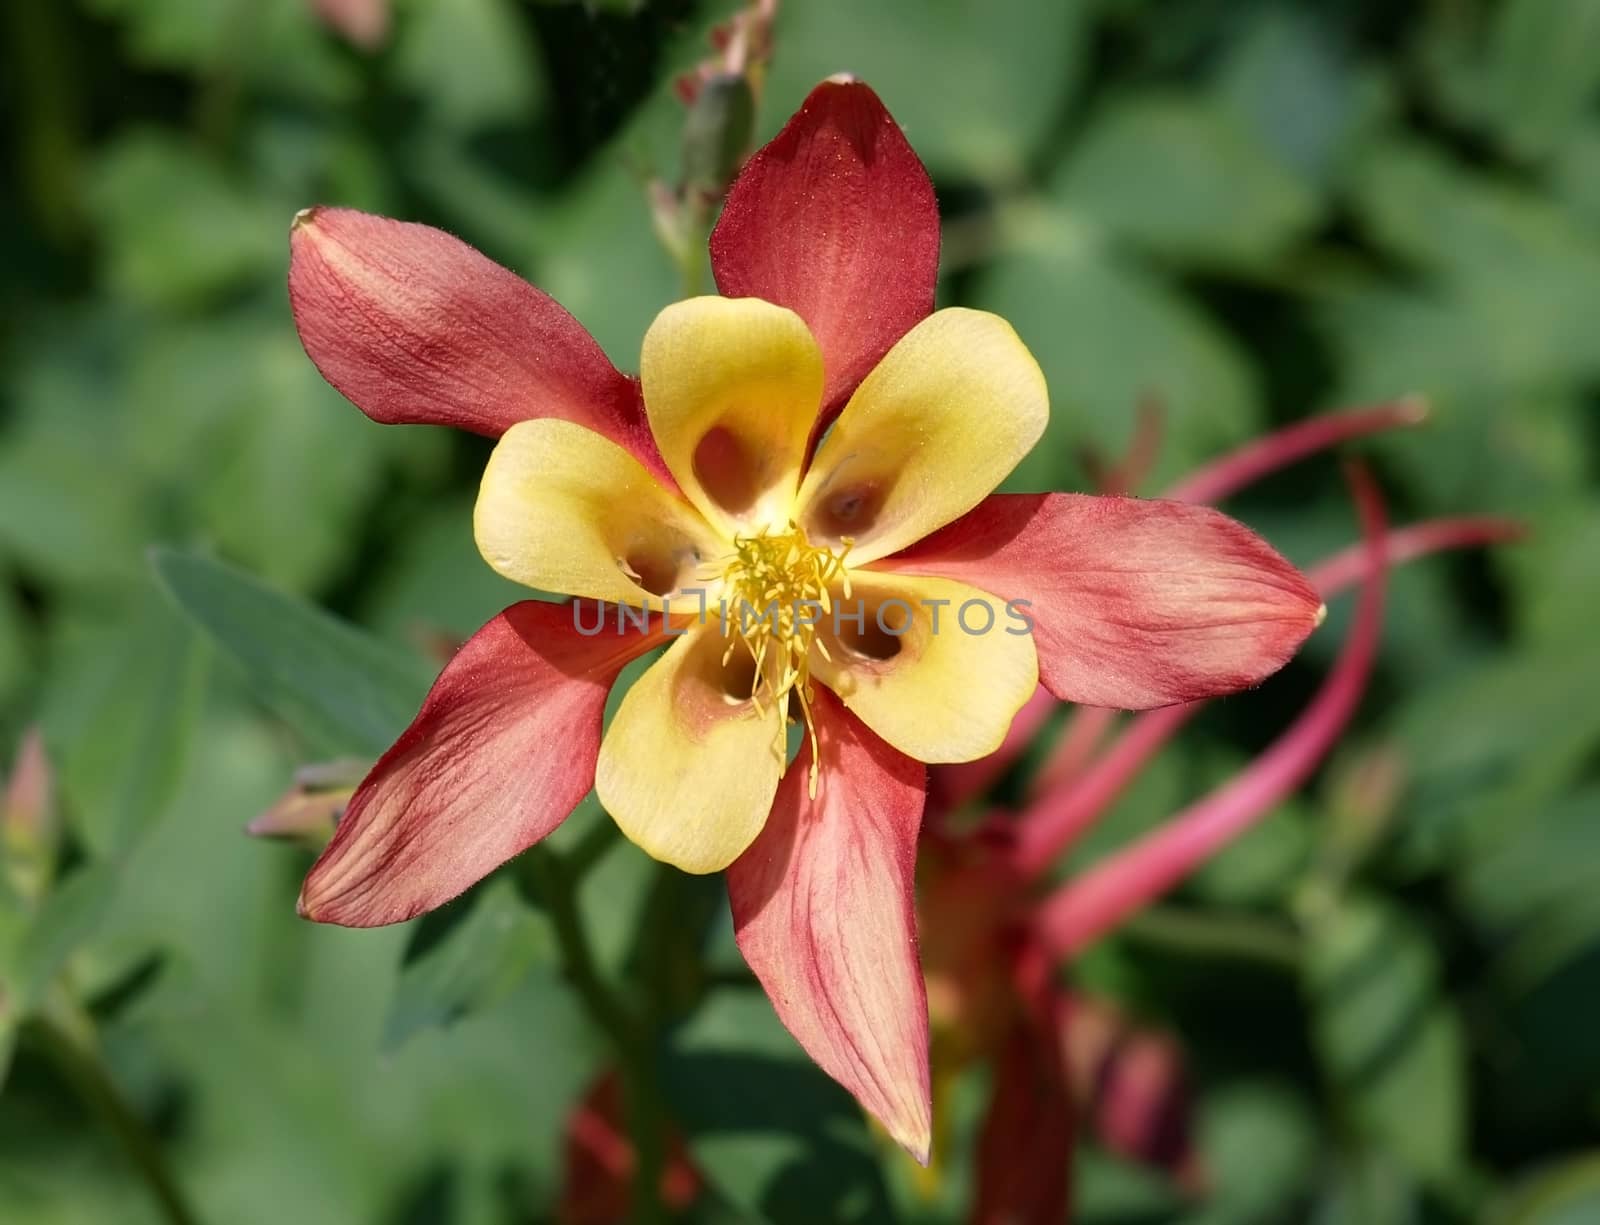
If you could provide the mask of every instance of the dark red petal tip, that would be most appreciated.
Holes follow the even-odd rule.
[[[713,268],[720,291],[730,297],[756,296],[796,311],[810,327],[824,353],[826,380],[824,425],[886,351],[933,308],[939,253],[939,216],[931,180],[897,124],[872,89],[852,77],[839,75],[819,84],[776,137],[750,159],[731,189],[710,243]]]

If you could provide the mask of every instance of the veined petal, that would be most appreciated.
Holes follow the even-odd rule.
[[[302,343],[323,376],[367,415],[380,422],[443,424],[494,437],[518,421],[549,416],[577,422],[609,438],[658,471],[662,469],[644,418],[637,383],[615,369],[591,335],[553,299],[458,239],[438,229],[341,208],[319,207],[302,211],[292,224],[289,296]]]
[[[757,297],[794,310],[803,318],[821,346],[826,374],[824,426],[852,390],[901,336],[933,309],[939,250],[939,216],[931,181],[901,131],[872,90],[856,80],[835,78],[818,85],[775,139],[754,155],[733,185],[710,241],[712,265],[719,290],[728,297]]]
[[[664,460],[687,497],[728,535],[769,524],[782,527],[791,513],[807,442],[818,411],[822,387],[822,357],[807,326],[795,312],[754,298],[732,299],[710,296],[681,301],[663,309],[644,336],[640,376],[650,425]]]
[[[1040,437],[1048,416],[1047,388],[1039,367],[1008,323],[989,313],[952,307],[933,314],[901,339],[860,385],[818,450],[801,489],[796,518],[815,543],[852,540],[851,563],[864,563],[897,551],[970,510],[1005,478]]]
[[[728,885],[738,945],[785,1025],[822,1069],[845,1087],[917,1160],[927,1163],[931,1128],[927,1004],[917,953],[913,890],[916,844],[924,801],[922,767],[882,742],[820,689],[814,707],[820,750],[820,775],[815,800],[808,794],[810,744],[780,785],[771,817],[755,842],[728,870]]]
[[[603,708],[609,688],[623,665],[659,641],[659,636],[611,633],[585,637],[575,630],[571,605],[529,601],[507,608],[468,640],[445,667],[412,724],[360,784],[332,838],[304,881],[299,913],[317,921],[364,927],[400,922],[441,905],[547,834],[565,819],[592,786]]]
[[[879,566],[899,574],[935,574],[970,582],[1025,607],[1034,622],[1041,680],[1058,698],[1087,705],[1145,709],[1229,693],[1254,685],[1283,666],[1321,618],[1322,602],[1305,577],[1251,530],[1215,510],[1168,501],[1066,494],[994,495],[961,520]]]
[[[854,571],[850,573],[851,595],[830,591],[833,608],[818,619],[817,634],[828,655],[812,648],[812,673],[838,695],[846,707],[895,748],[923,762],[970,761],[997,750],[1015,715],[1038,686],[1034,641],[1023,618],[1007,608],[1004,601],[976,588],[948,580]]]
[[[666,489],[629,452],[588,429],[566,421],[546,419],[519,423],[506,430],[486,465],[474,513],[474,533],[479,550],[493,569],[514,581],[543,590],[659,609],[663,595],[700,585],[700,567],[718,557],[725,547],[694,509]]]
[[[722,870],[750,845],[766,821],[783,766],[786,743],[781,713],[773,704],[758,705],[750,699],[752,670],[742,644],[737,643],[729,665],[721,664],[729,644],[713,621],[692,628],[628,690],[606,733],[597,766],[596,794],[626,835],[652,857],[696,874]]]

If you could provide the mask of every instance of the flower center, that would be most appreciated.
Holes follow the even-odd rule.
[[[792,520],[782,532],[766,528],[756,534],[734,536],[734,552],[725,560],[722,576],[727,607],[721,630],[731,640],[722,660],[725,668],[742,644],[753,662],[750,698],[761,711],[763,700],[777,703],[782,715],[775,749],[786,760],[790,695],[796,699],[813,749],[809,792],[815,799],[820,755],[813,716],[809,660],[813,644],[828,659],[827,647],[817,640],[817,625],[832,611],[828,585],[837,580],[847,597],[851,591],[844,561],[852,541],[845,539],[838,550],[812,545]]]

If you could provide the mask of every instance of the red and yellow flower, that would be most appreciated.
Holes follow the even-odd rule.
[[[1321,601],[1307,580],[1247,528],[1208,507],[1119,497],[992,493],[1042,434],[1048,412],[1043,376],[1007,323],[980,311],[933,308],[940,236],[933,186],[898,127],[866,85],[839,78],[822,84],[735,181],[710,243],[719,295],[668,306],[645,334],[638,379],[619,373],[576,319],[520,278],[439,230],[334,208],[307,209],[293,225],[290,294],[304,347],[328,381],[378,422],[451,424],[497,438],[474,514],[478,548],[498,572],[539,590],[650,612],[621,631],[585,632],[583,609],[534,599],[509,607],[468,641],[445,668],[413,723],[361,784],[300,897],[303,914],[357,927],[400,921],[442,904],[557,827],[592,787],[624,832],[654,857],[694,872],[726,871],[740,947],[794,1036],[908,1149],[925,1160],[930,1136],[926,1011],[911,890],[927,763],[969,761],[993,751],[1039,683],[1065,701],[1143,709],[1243,689],[1279,669],[1321,617]],[[626,695],[602,740],[606,694],[629,660],[668,646]],[[699,615],[701,601],[754,605],[757,617]],[[796,616],[798,606],[859,607],[865,618]],[[794,764],[787,762],[790,723],[806,731]],[[1023,607],[1033,632],[1014,632]]]

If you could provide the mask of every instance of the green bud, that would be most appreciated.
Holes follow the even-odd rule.
[[[682,150],[684,190],[714,197],[722,195],[741,167],[753,135],[754,101],[749,81],[744,74],[723,73],[712,76],[704,82],[689,110],[684,129]]]

